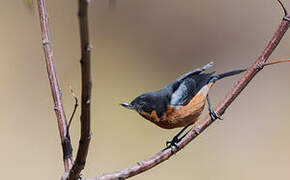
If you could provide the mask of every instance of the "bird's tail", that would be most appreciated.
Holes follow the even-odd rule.
[[[209,82],[213,82],[213,83],[218,80],[226,77],[234,75],[239,74],[247,70],[248,69],[239,69],[241,70],[236,70],[220,74],[216,75],[217,76],[212,76],[209,81]]]

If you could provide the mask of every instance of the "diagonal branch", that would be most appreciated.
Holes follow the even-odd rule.
[[[215,109],[218,114],[222,115],[229,106],[241,92],[248,84],[257,73],[262,69],[263,65],[275,49],[289,27],[290,23],[289,21],[290,15],[286,14],[277,30],[270,41],[267,45],[265,49],[258,58],[236,84],[227,94],[225,98],[221,100]],[[134,165],[122,170],[112,173],[106,174],[96,177],[88,179],[86,180],[100,180],[125,179],[141,173],[150,169],[170,158],[173,154],[170,149],[168,149],[158,153],[152,157],[146,160],[141,161]],[[210,125],[214,122],[211,118],[207,115],[204,119],[200,120],[190,129],[186,135],[178,144],[179,149],[175,149],[175,153],[183,148],[190,142],[194,139]]]
[[[79,0],[78,2],[79,6],[79,10],[78,14],[79,20],[80,35],[81,43],[81,57],[80,64],[81,62],[82,80],[82,89],[81,112],[81,135],[79,143],[79,146],[77,154],[76,159],[72,168],[69,175],[69,180],[75,180],[80,176],[80,172],[84,169],[88,152],[91,137],[90,120],[91,96],[92,81],[91,78],[91,61],[90,59],[91,45],[89,41],[88,13],[89,0]]]
[[[41,27],[42,37],[42,41],[48,75],[51,88],[51,90],[54,102],[54,108],[57,118],[58,126],[62,144],[63,151],[63,155],[65,170],[67,173],[72,166],[72,148],[69,136],[69,134],[66,134],[67,130],[67,123],[65,114],[62,102],[61,92],[59,86],[55,69],[53,54],[53,53],[50,36],[49,27],[49,19],[45,0],[38,0],[38,7]]]

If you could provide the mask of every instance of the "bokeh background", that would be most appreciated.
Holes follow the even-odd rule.
[[[113,10],[109,8],[108,0],[93,0],[90,6],[90,35],[93,46],[92,57],[93,83],[92,114],[92,139],[86,168],[83,172],[86,178],[122,169],[151,156],[164,147],[165,141],[170,139],[178,130],[163,130],[143,119],[135,113],[119,107],[118,103],[127,102],[142,93],[162,88],[181,74],[212,61],[216,63],[212,69],[218,72],[247,67],[256,59],[267,43],[280,23],[283,13],[277,2],[273,0],[238,0],[232,1],[226,0],[212,1],[196,0],[192,1],[182,0],[117,0],[117,7]],[[290,157],[290,123],[289,118],[290,94],[289,76],[290,62],[265,68],[248,86],[226,112],[223,121],[216,122],[183,150],[164,163],[151,170],[132,178],[137,180],[160,179],[172,180],[179,179],[224,180],[262,179],[266,180],[279,179],[289,179]],[[1,0],[0,5],[0,45],[1,53],[0,80],[1,84],[0,123],[0,159],[1,179],[59,179],[63,172],[62,154],[56,120],[45,65],[40,36],[40,28],[36,6],[30,8],[22,1]],[[78,21],[77,16],[77,2],[65,0],[49,0],[48,5],[53,45],[57,72],[63,95],[64,105],[68,117],[71,113],[74,103],[68,87],[71,82],[76,94],[80,97],[80,60]],[[235,76],[218,82],[211,92],[212,101],[216,104],[239,77]],[[270,59],[290,58],[290,32],[288,32]],[[80,127],[78,110],[70,130],[75,154],[78,143]],[[285,2],[285,6],[290,10],[290,2]]]

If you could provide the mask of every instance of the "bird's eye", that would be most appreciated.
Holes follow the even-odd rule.
[[[142,106],[146,104],[145,102],[140,102],[139,104]]]
[[[150,113],[154,110],[149,106],[142,106],[142,110],[148,113]]]

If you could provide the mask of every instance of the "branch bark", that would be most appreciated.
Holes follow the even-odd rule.
[[[81,57],[80,64],[81,62],[82,82],[82,89],[81,112],[81,135],[79,143],[79,146],[77,154],[76,159],[72,168],[69,175],[69,180],[74,180],[79,178],[80,172],[84,169],[88,152],[91,136],[90,120],[91,98],[91,90],[92,86],[91,73],[91,60],[90,55],[92,46],[89,41],[89,35],[88,14],[88,10],[89,0],[79,0],[78,2],[79,10],[78,14],[79,20],[80,37],[81,45]]]
[[[289,20],[290,16],[285,10],[285,15],[280,25],[270,41],[264,50],[258,58],[251,66],[247,71],[240,79],[236,84],[218,104],[215,109],[215,110],[219,115],[223,115],[225,111],[241,92],[248,84],[257,73],[262,69],[263,65],[272,53],[277,46],[287,30],[288,30],[290,24]],[[158,153],[150,158],[146,160],[141,161],[134,165],[122,170],[113,173],[105,174],[97,177],[86,179],[89,180],[106,180],[125,179],[134,176],[150,169],[170,158],[173,154],[170,149],[168,149]],[[203,119],[199,120],[188,132],[184,138],[178,143],[178,149],[175,149],[175,153],[176,153],[183,148],[190,142],[194,139],[209,126],[214,122],[208,115]]]
[[[49,25],[49,18],[46,5],[46,1],[44,0],[38,0],[38,6],[41,28],[41,34],[43,47],[48,75],[52,93],[54,104],[54,108],[57,118],[58,126],[62,145],[63,151],[63,158],[64,162],[65,172],[69,172],[69,171],[72,166],[72,149],[71,142],[69,136],[69,134],[67,134],[67,122],[62,102],[61,90],[60,90],[56,73],[55,69],[53,53],[50,36]]]

